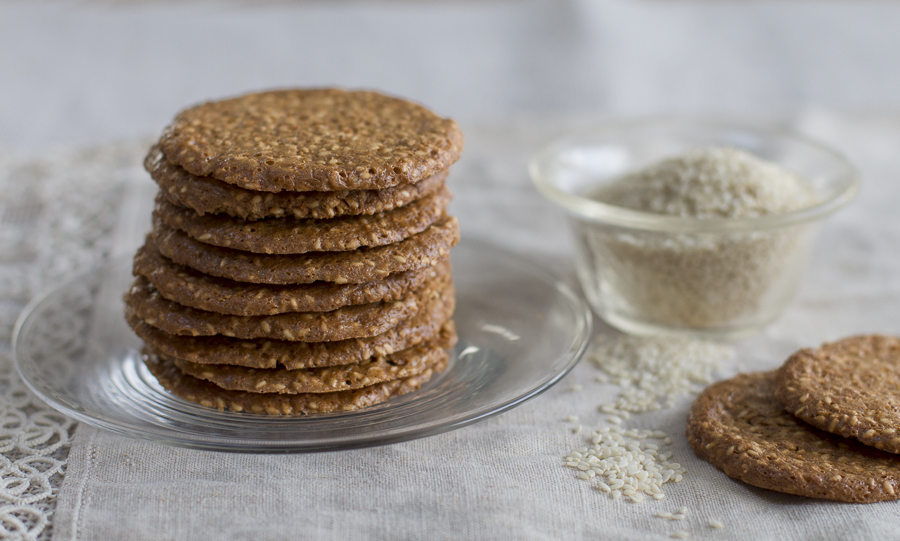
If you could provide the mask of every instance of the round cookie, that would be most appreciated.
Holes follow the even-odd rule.
[[[388,356],[371,359],[362,363],[310,369],[288,370],[282,368],[270,369],[258,369],[224,365],[197,364],[175,359],[169,359],[184,373],[210,382],[224,389],[260,393],[281,393],[288,394],[329,392],[356,389],[388,381],[417,375],[436,363],[456,341],[456,335],[439,335],[435,340],[397,352]],[[157,351],[158,356],[165,359],[164,355]]]
[[[745,374],[711,385],[695,401],[688,416],[687,433],[689,443],[697,455],[732,477],[755,486],[785,493],[824,499],[864,503],[900,499],[900,457],[823,432],[803,423],[787,413],[775,399],[776,373],[770,372]]]
[[[413,184],[403,184],[379,190],[343,190],[331,192],[259,192],[245,189],[208,177],[198,177],[167,161],[158,147],[154,147],[145,160],[145,166],[167,199],[175,205],[191,208],[201,214],[225,214],[238,218],[249,220],[288,216],[296,218],[327,219],[341,216],[358,215],[368,215],[392,210],[437,192],[444,184],[448,171],[443,171]]]
[[[343,252],[312,252],[304,254],[278,255],[254,254],[213,246],[191,239],[183,233],[154,219],[154,241],[161,254],[179,264],[188,266],[203,273],[242,282],[277,284],[298,284],[322,281],[340,284],[371,282],[399,272],[419,269],[435,264],[448,257],[449,249],[459,241],[459,228],[456,218],[447,216],[421,232],[397,243],[366,249]]]
[[[383,402],[390,398],[416,391],[435,374],[445,370],[449,358],[446,354],[434,364],[418,375],[403,379],[394,380],[356,390],[321,393],[306,393],[293,395],[279,394],[266,394],[224,390],[210,383],[182,373],[171,361],[163,360],[145,347],[144,363],[162,386],[174,395],[206,407],[242,412],[275,415],[298,415],[316,413],[349,412]]]
[[[284,285],[250,284],[209,276],[173,262],[158,253],[151,236],[134,257],[133,274],[146,277],[165,298],[183,305],[207,311],[242,316],[271,315],[290,312],[321,312],[334,310],[344,306],[397,300],[408,292],[421,286],[425,281],[450,272],[450,260],[445,260],[432,267],[392,274],[380,280],[358,284],[336,284],[328,282],[318,282],[310,284]]]
[[[455,332],[455,323],[449,319],[426,318],[419,314],[376,336],[325,342],[310,343],[260,339],[242,340],[219,335],[204,337],[181,336],[168,334],[144,322],[130,310],[126,310],[126,322],[145,343],[166,356],[200,364],[220,364],[253,368],[275,368],[280,366],[291,370],[360,363],[378,355],[382,356],[417,345],[433,337],[439,332]]]
[[[436,193],[394,210],[372,215],[350,216],[324,220],[298,219],[291,217],[275,218],[250,222],[225,215],[200,215],[191,209],[172,205],[161,193],[157,195],[154,216],[170,227],[183,231],[190,237],[203,243],[255,253],[270,254],[296,254],[309,252],[354,250],[362,246],[379,246],[398,242],[424,230],[443,216],[452,196],[445,186]]]
[[[844,437],[854,438],[866,445],[894,453],[900,453],[900,337],[872,335],[852,337],[814,349],[802,349],[791,356],[778,372],[775,397],[789,412],[816,427]]]
[[[131,309],[126,309],[126,321],[142,340],[167,356],[202,364],[224,364],[257,368],[273,368],[280,366],[291,369],[332,366],[362,362],[376,355],[383,356],[416,345],[432,338],[444,327],[454,327],[451,318],[455,305],[454,288],[445,288],[440,295],[429,300],[413,317],[403,320],[383,333],[372,336],[325,342],[295,342],[283,340],[256,339],[244,340],[217,335],[200,337],[175,335],[164,332],[144,322]]]
[[[431,297],[439,295],[443,289],[453,287],[449,276],[442,276],[409,293],[398,301],[349,306],[328,312],[310,312],[281,314],[270,316],[234,316],[202,311],[175,303],[162,297],[144,277],[138,277],[124,299],[127,309],[133,310],[135,315],[147,323],[169,334],[196,336],[222,335],[240,339],[267,338],[306,342],[330,341],[377,335],[386,331],[403,320],[413,316]]]
[[[384,188],[404,183],[415,183],[446,169],[459,158],[463,145],[462,135],[455,121],[439,117],[420,105],[369,91],[351,91],[330,88],[282,90],[258,93],[199,105],[181,112],[163,132],[159,145],[167,160],[198,176],[209,176],[250,190],[269,191],[328,191]]]

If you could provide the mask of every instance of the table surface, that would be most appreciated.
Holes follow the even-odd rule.
[[[584,2],[443,2],[157,3],[0,3],[0,20],[16,22],[0,34],[0,221],[0,324],[8,333],[16,312],[41,288],[112,253],[131,249],[141,223],[120,213],[128,187],[148,181],[138,165],[143,147],[182,106],[258,88],[301,85],[365,86],[411,97],[461,121],[468,146],[450,181],[465,238],[482,238],[527,257],[574,283],[570,244],[562,215],[531,188],[525,166],[534,151],[558,133],[612,117],[671,115],[768,118],[832,143],[860,167],[865,187],[856,203],[826,223],[800,291],[782,318],[760,335],[735,344],[738,355],[717,374],[775,366],[794,349],[860,332],[898,332],[900,168],[900,5],[880,2]],[[14,379],[7,342],[0,347],[3,416],[19,420],[0,442],[4,496],[0,523],[9,538],[108,539],[298,538],[339,538],[350,533],[373,538],[463,537],[662,539],[681,529],[695,538],[748,539],[898,538],[897,504],[847,506],[777,495],[738,484],[693,457],[682,436],[689,396],[662,412],[634,417],[632,426],[663,428],[673,436],[673,453],[689,469],[684,483],[666,486],[667,500],[634,505],[609,500],[563,467],[562,457],[586,441],[566,419],[574,414],[587,432],[606,423],[596,407],[615,397],[615,387],[596,383],[597,368],[585,361],[551,391],[508,413],[453,433],[384,448],[303,456],[224,455],[181,450],[124,439],[52,416]],[[693,513],[683,525],[652,516],[684,505]],[[612,336],[613,331],[598,321],[595,336]],[[710,518],[725,522],[722,531],[705,527]]]

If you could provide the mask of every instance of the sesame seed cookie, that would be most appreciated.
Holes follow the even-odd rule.
[[[775,397],[789,412],[816,427],[831,433],[857,440],[864,444],[894,453],[900,452],[900,337],[871,335],[853,337],[827,344],[815,349],[802,349],[791,356],[778,372]]]
[[[900,457],[819,430],[802,422],[785,411],[775,399],[776,372],[745,374],[711,385],[695,401],[688,416],[687,435],[690,444],[697,456],[708,461],[728,475],[751,485],[785,493],[832,500],[863,503],[900,499]]]
[[[437,192],[443,185],[449,171],[441,171],[414,184],[403,184],[378,190],[342,190],[330,192],[260,192],[249,190],[208,177],[198,177],[167,161],[158,147],[154,147],[145,161],[145,167],[160,187],[161,191],[170,202],[179,206],[191,208],[201,214],[225,214],[238,218],[249,220],[288,216],[296,218],[327,219],[341,216],[358,215],[369,215],[398,208]]]
[[[201,104],[181,112],[163,132],[159,145],[167,160],[198,176],[209,176],[250,190],[269,191],[328,191],[384,188],[404,183],[415,183],[446,169],[459,158],[463,145],[462,134],[454,121],[440,117],[420,105],[374,92],[328,88],[269,91]]]
[[[257,368],[273,368],[280,366],[291,369],[341,365],[361,362],[378,355],[383,356],[419,344],[432,338],[445,327],[454,327],[451,317],[455,306],[455,299],[452,288],[445,288],[438,297],[431,298],[413,317],[403,320],[383,333],[372,336],[325,342],[301,342],[281,340],[257,339],[245,340],[218,335],[208,336],[182,336],[167,333],[148,324],[141,319],[130,309],[126,307],[126,321],[142,340],[167,356],[202,364],[224,364]]]
[[[423,313],[401,322],[394,328],[375,336],[334,341],[309,343],[262,339],[244,340],[217,335],[205,337],[171,335],[145,323],[130,310],[126,310],[126,320],[138,336],[148,345],[169,357],[181,359],[200,364],[220,364],[253,368],[275,368],[280,366],[291,370],[329,366],[337,366],[362,362],[378,355],[386,355],[427,341],[443,329],[455,331],[455,325],[452,319],[441,321],[436,317],[428,317]]]
[[[161,254],[176,262],[207,274],[243,282],[277,284],[298,284],[318,281],[333,282],[338,284],[371,282],[398,272],[419,269],[436,264],[448,257],[450,248],[459,241],[459,228],[456,218],[447,216],[421,232],[397,243],[372,248],[341,252],[315,252],[285,255],[253,254],[227,248],[217,247],[193,240],[183,233],[154,219],[154,241]]]
[[[138,277],[124,298],[127,308],[133,310],[136,316],[153,326],[170,334],[194,336],[222,335],[240,339],[269,338],[306,342],[334,341],[380,334],[417,313],[420,307],[443,290],[453,286],[449,276],[440,276],[418,289],[412,291],[397,301],[348,306],[327,312],[311,312],[279,314],[270,316],[232,316],[203,311],[181,305],[163,298],[146,278]]]
[[[133,274],[146,277],[166,299],[197,309],[225,314],[246,316],[269,315],[292,312],[321,312],[334,310],[343,306],[398,300],[409,291],[420,287],[425,281],[450,272],[450,260],[445,260],[432,267],[392,274],[380,280],[358,284],[338,284],[327,282],[317,282],[310,284],[282,285],[250,284],[206,275],[185,266],[176,264],[158,253],[151,236],[145,245],[139,249],[134,259]]]
[[[169,359],[184,373],[210,382],[224,389],[260,393],[283,393],[288,394],[329,392],[356,389],[383,382],[417,375],[436,363],[439,358],[446,356],[446,349],[452,348],[456,341],[456,335],[441,333],[434,339],[426,343],[402,350],[386,356],[373,358],[361,363],[329,367],[289,370],[281,368],[269,369],[258,369],[224,365],[197,364],[177,359]],[[158,356],[165,360],[166,356],[157,351]]]
[[[348,412],[371,406],[401,395],[417,390],[435,374],[445,370],[449,358],[446,353],[420,374],[407,378],[394,380],[354,390],[319,393],[305,393],[292,395],[276,393],[254,393],[224,390],[213,384],[182,373],[171,361],[162,359],[146,347],[143,356],[145,364],[162,386],[174,395],[206,407],[242,412],[276,415],[295,415],[317,413]]]
[[[340,217],[326,220],[298,219],[292,217],[274,218],[250,222],[225,215],[200,215],[190,208],[174,206],[161,193],[157,195],[154,216],[170,227],[181,230],[193,239],[212,245],[263,254],[296,254],[308,252],[354,250],[362,246],[379,246],[398,242],[424,230],[445,215],[445,209],[451,198],[449,190],[445,187],[436,193],[391,211],[370,215]]]

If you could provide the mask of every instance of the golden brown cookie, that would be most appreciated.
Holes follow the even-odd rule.
[[[224,390],[210,383],[182,373],[172,362],[163,360],[146,347],[143,360],[150,371],[164,388],[173,394],[187,400],[207,407],[240,412],[276,415],[297,415],[315,413],[347,412],[374,405],[395,397],[417,390],[435,374],[445,370],[449,358],[446,354],[420,374],[408,378],[394,380],[355,390],[324,393],[284,394],[266,394]]]
[[[455,305],[454,288],[445,288],[440,296],[430,299],[415,316],[402,321],[383,333],[374,336],[336,341],[312,343],[262,339],[244,340],[217,335],[204,337],[180,336],[166,333],[144,322],[131,309],[126,309],[126,320],[138,336],[148,344],[168,356],[200,364],[224,364],[258,368],[274,368],[279,365],[289,369],[342,365],[361,362],[377,355],[385,355],[416,345],[434,337],[442,327],[454,327],[451,318]]]
[[[867,445],[894,453],[900,453],[900,337],[872,335],[853,337],[824,345],[816,349],[802,349],[791,356],[778,372],[776,398],[790,412],[799,418],[825,431],[845,437],[853,438]]]
[[[292,217],[274,218],[250,222],[225,215],[200,215],[191,209],[172,205],[161,193],[157,195],[154,216],[170,227],[183,231],[190,237],[206,244],[262,254],[297,254],[309,252],[354,250],[362,246],[380,246],[401,241],[424,230],[445,215],[445,209],[451,198],[449,190],[445,187],[436,193],[394,210],[373,215],[351,216],[323,220],[297,219]]]
[[[331,88],[270,91],[202,104],[181,112],[162,134],[159,145],[167,160],[198,176],[210,176],[247,189],[266,191],[333,191],[349,189],[380,189],[404,183],[415,183],[446,169],[459,158],[463,144],[462,135],[455,121],[441,118],[418,104],[368,91],[349,91]]]
[[[221,335],[240,339],[266,338],[306,342],[334,341],[380,334],[395,326],[401,321],[413,316],[432,298],[440,295],[442,290],[453,287],[449,276],[440,276],[416,290],[410,292],[397,301],[348,306],[327,312],[311,312],[279,314],[270,316],[232,316],[203,311],[181,305],[163,298],[145,278],[138,277],[125,297],[126,308],[134,311],[135,315],[147,323],[169,334],[196,336]]]
[[[201,214],[225,214],[249,220],[288,216],[298,218],[327,219],[341,216],[368,215],[392,210],[437,192],[443,185],[448,172],[443,171],[413,184],[403,184],[379,190],[344,190],[328,192],[259,192],[245,189],[208,177],[198,177],[167,161],[158,147],[154,147],[145,161],[145,166],[168,200],[175,205],[191,208]]]
[[[389,355],[376,357],[361,363],[319,368],[288,370],[283,368],[267,369],[258,369],[224,365],[197,364],[170,358],[157,351],[159,357],[171,361],[184,373],[210,382],[224,389],[260,393],[281,393],[288,394],[329,392],[356,389],[392,380],[414,376],[424,371],[446,355],[446,349],[452,348],[456,341],[456,334],[441,333],[434,339],[426,343],[402,350]]]
[[[359,284],[336,284],[328,282],[318,282],[310,284],[282,285],[250,284],[209,276],[184,266],[176,264],[158,253],[151,237],[138,251],[134,259],[133,272],[148,279],[165,298],[186,306],[219,313],[245,316],[268,315],[291,312],[321,312],[334,310],[343,306],[398,300],[409,291],[420,287],[425,281],[450,272],[450,260],[445,260],[432,267],[392,274],[381,280]]]
[[[376,336],[335,341],[311,343],[261,339],[243,340],[219,335],[200,337],[171,335],[143,322],[132,310],[126,309],[126,321],[140,338],[148,345],[167,356],[201,364],[221,364],[254,368],[275,368],[281,366],[292,370],[359,363],[378,355],[387,355],[399,350],[414,346],[431,338],[445,328],[450,332],[455,332],[454,322],[448,318],[440,321],[438,317],[429,317],[421,313]],[[453,302],[450,298],[449,306],[452,312]]]
[[[304,254],[280,255],[252,254],[232,249],[217,247],[196,241],[156,220],[154,224],[154,241],[161,254],[179,264],[188,266],[203,273],[242,282],[277,284],[298,284],[318,281],[333,282],[338,284],[371,282],[399,272],[419,269],[436,264],[449,256],[449,249],[459,241],[459,227],[455,217],[445,217],[422,232],[394,244],[345,252],[312,252]]]
[[[696,454],[730,476],[755,486],[785,493],[832,500],[866,503],[900,498],[900,457],[819,430],[800,421],[785,411],[775,399],[776,372],[745,374],[711,385],[695,401],[688,416],[687,429],[688,440]]]

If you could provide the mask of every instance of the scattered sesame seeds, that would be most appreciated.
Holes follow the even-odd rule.
[[[672,438],[662,431],[626,429],[620,425],[634,413],[653,411],[672,406],[676,397],[693,392],[712,381],[712,373],[722,360],[733,355],[732,348],[706,342],[677,338],[640,338],[622,335],[599,343],[592,358],[603,371],[597,380],[623,387],[615,402],[600,405],[599,411],[609,414],[606,421],[611,425],[591,433],[592,447],[574,451],[565,457],[566,465],[579,470],[578,477],[584,480],[596,480],[598,489],[614,499],[626,498],[633,503],[641,503],[647,496],[657,501],[666,498],[661,486],[667,482],[681,482],[686,471],[678,462],[670,462],[672,452],[660,452],[660,445],[672,445]],[[684,520],[688,508],[677,511],[675,520]],[[579,417],[569,416],[567,422],[577,422]],[[572,432],[580,433],[582,428],[579,424]]]
[[[685,519],[687,514],[687,507],[682,507],[674,512],[667,512],[663,511],[657,512],[654,516],[670,520],[676,521],[680,521]]]
[[[645,440],[660,439],[660,431],[638,430],[634,429],[626,430],[613,425],[591,433],[592,447],[575,450],[565,457],[566,466],[579,470],[577,477],[587,481],[598,477],[598,489],[609,494],[612,499],[619,499],[624,495],[633,503],[641,503],[645,495],[658,500],[664,497],[661,486],[668,482],[680,482],[685,470],[680,464],[668,462],[668,454],[659,454],[657,445]]]
[[[703,341],[674,337],[658,338],[644,338],[622,335],[605,340],[598,343],[592,355],[592,359],[604,373],[603,380],[613,382],[623,387],[615,403],[600,406],[601,412],[617,416],[621,420],[623,414],[653,411],[673,406],[675,399],[679,396],[698,391],[704,386],[712,382],[712,374],[723,360],[733,357],[735,351],[730,347]]]

